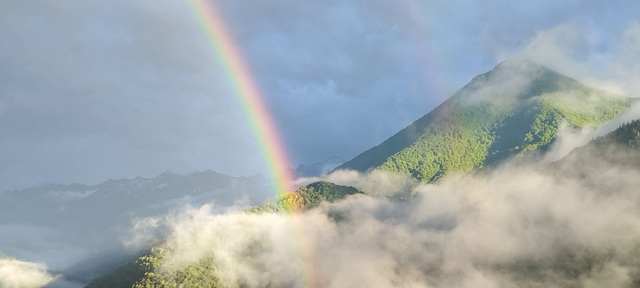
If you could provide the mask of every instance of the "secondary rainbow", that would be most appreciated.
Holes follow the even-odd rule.
[[[234,40],[214,6],[205,0],[186,0],[207,36],[208,41],[217,58],[221,63],[228,77],[231,81],[237,97],[245,112],[256,138],[271,178],[274,179],[274,188],[277,194],[291,192],[292,176],[289,170],[289,162],[278,132],[258,87]]]

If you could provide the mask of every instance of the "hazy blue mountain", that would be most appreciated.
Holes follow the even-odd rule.
[[[368,150],[337,168],[364,171],[371,169],[379,169],[408,174],[420,181],[433,182],[452,172],[469,172],[475,169],[498,163],[510,157],[517,157],[532,151],[544,151],[554,141],[559,126],[563,122],[573,128],[596,126],[615,118],[630,107],[635,100],[591,87],[544,67],[530,62],[509,60],[501,63],[489,72],[476,76],[473,80],[436,108],[379,145]]]
[[[233,206],[239,209],[261,203],[270,196],[268,182],[262,176],[244,177],[233,177],[209,170],[186,175],[181,175],[167,171],[155,177],[111,180],[97,185],[69,184],[49,184],[41,187],[10,191],[0,194],[0,243],[2,252],[21,260],[33,262],[45,262],[50,268],[85,281],[89,281],[140,255],[140,251],[127,251],[122,245],[122,238],[127,232],[133,219],[165,214],[172,209],[177,209],[187,205],[199,206],[211,202],[221,213]],[[41,242],[30,239],[46,239]]]
[[[301,164],[294,169],[291,169],[292,174],[296,177],[320,177],[326,174],[345,162],[345,161],[334,158],[330,158],[325,160],[318,162],[310,164]]]
[[[183,202],[192,204],[214,202],[225,208],[236,203],[248,205],[262,201],[264,197],[260,196],[266,186],[266,180],[260,176],[250,177],[232,177],[209,170],[188,175],[180,175],[168,171],[152,178],[142,178],[110,180],[97,185],[69,184],[51,184],[42,187],[11,191],[0,194],[0,224],[13,223],[24,223],[54,227],[64,223],[88,221],[80,215],[91,215],[93,225],[107,224],[120,217],[129,218],[147,210],[146,214],[167,209]]]

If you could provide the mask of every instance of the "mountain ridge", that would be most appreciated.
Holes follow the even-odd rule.
[[[373,148],[367,150],[333,170],[345,169],[363,171],[378,169],[408,174],[417,180],[424,182],[434,182],[451,173],[466,173],[482,167],[494,165],[510,157],[537,150],[544,151],[554,141],[559,124],[566,121],[573,129],[588,126],[597,126],[627,110],[635,100],[621,95],[616,95],[585,85],[574,79],[529,61],[510,60],[499,63],[493,70],[476,76],[467,84],[438,106],[408,126]],[[576,102],[579,107],[572,107]]]
[[[87,287],[157,287],[185,285],[195,285],[205,283],[210,287],[225,287],[216,273],[216,260],[210,255],[206,255],[198,261],[186,265],[175,271],[168,272],[161,269],[168,252],[166,247],[158,246],[152,248],[145,255],[123,265],[112,272],[91,282]],[[640,167],[636,159],[640,159],[640,120],[635,120],[629,123],[624,124],[609,134],[592,140],[582,147],[575,148],[571,153],[558,162],[550,164],[551,169],[546,172],[557,176],[558,165],[569,165],[573,167],[578,164],[576,174],[560,176],[570,176],[565,179],[578,179],[604,171],[589,169],[594,160],[607,159],[624,165],[633,163],[636,170]],[[603,259],[602,255],[594,254],[594,250],[581,251],[579,246],[575,251],[563,250],[557,263],[540,263],[532,262],[523,269],[517,263],[502,267],[506,271],[536,279],[544,279],[547,275],[538,272],[548,265],[553,269],[571,275],[587,273]],[[316,198],[306,192],[317,192],[321,195],[332,196],[320,200],[330,202],[336,201],[350,195],[361,194],[370,197],[374,197],[353,187],[339,185],[320,181],[301,188],[291,194],[308,194],[301,197],[309,199]],[[290,206],[287,202],[292,197],[283,195],[279,198],[245,211],[247,213],[286,213],[291,212]],[[624,157],[610,157],[605,154],[612,144],[614,148],[627,147],[629,150],[622,154]],[[302,201],[305,205],[298,207],[304,210],[313,208],[322,202],[308,202]],[[343,195],[336,194],[336,188],[342,189],[348,192]],[[593,183],[593,185],[603,185],[609,187],[616,183]],[[596,149],[595,158],[591,149]],[[576,162],[576,158],[587,162]],[[571,171],[574,169],[559,169],[565,171]],[[633,156],[631,161],[626,156]],[[336,214],[337,220],[340,214]],[[579,165],[588,163],[590,165]]]
[[[496,165],[502,160],[534,151],[541,151],[552,143],[560,123],[565,121],[574,127],[597,125],[618,115],[628,108],[635,100],[615,95],[611,96],[614,101],[601,101],[602,91],[587,87],[572,79],[547,69],[539,71],[543,78],[538,82],[532,82],[533,88],[524,90],[513,90],[521,94],[507,94],[501,96],[514,97],[528,103],[498,101],[490,94],[477,94],[478,84],[495,76],[482,74],[474,78],[476,82],[470,83],[436,108],[384,142],[406,146],[375,147],[360,154],[379,156],[375,161],[397,165],[402,164],[399,153],[410,147],[414,149],[409,152],[428,153],[450,150],[450,158],[461,152],[473,169],[487,165]],[[174,285],[194,283],[204,283],[213,287],[221,285],[216,273],[215,259],[209,255],[170,274],[154,273],[162,264],[166,251],[161,247],[154,247],[148,254],[91,283],[89,287],[111,287],[121,279],[127,279],[129,287],[154,287],[169,283]],[[368,193],[356,187],[342,186],[326,182],[315,182],[297,190],[269,200],[262,205],[245,210],[246,213],[284,213],[313,208],[324,202],[333,202],[350,195]],[[640,120],[618,138],[630,139],[627,144],[635,148],[640,147]],[[576,97],[587,102],[579,106],[588,112],[573,107],[565,107],[562,100],[570,96],[566,91],[576,92]],[[435,176],[437,181],[451,171],[440,169],[424,182],[430,182]],[[511,71],[509,62],[499,64],[495,73],[499,74]],[[574,261],[578,264],[595,262],[588,257]],[[576,271],[572,262],[564,266],[568,272]],[[398,149],[392,156],[382,159],[384,155],[394,149]],[[448,164],[445,159],[436,159],[435,164]],[[450,165],[446,168],[454,168],[464,170],[465,166]],[[520,84],[518,79],[511,79],[509,84]],[[474,97],[472,106],[464,97]],[[593,103],[588,103],[591,94],[596,96]],[[604,141],[595,139],[590,144]],[[507,138],[515,131],[515,137]],[[530,67],[523,67],[526,73]],[[384,169],[393,171],[389,166]],[[475,93],[464,94],[470,91]],[[513,85],[518,88],[523,86]]]

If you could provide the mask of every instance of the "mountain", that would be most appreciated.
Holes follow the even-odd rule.
[[[594,139],[585,145],[577,148],[570,152],[567,156],[553,164],[554,168],[569,174],[564,176],[569,176],[583,180],[593,182],[592,185],[613,184],[608,181],[602,181],[602,175],[608,175],[612,173],[624,173],[629,170],[640,170],[640,119],[622,125],[615,130],[603,136]],[[607,190],[616,191],[612,188]]]
[[[254,213],[275,212],[291,212],[311,209],[319,205],[324,202],[334,202],[351,195],[364,193],[353,187],[340,185],[324,181],[318,181],[302,187],[293,192],[280,195],[267,201],[261,205],[252,207],[245,211]]]
[[[637,119],[622,125],[615,130],[603,136],[597,138],[590,142],[588,147],[592,146],[597,149],[600,149],[606,147],[610,147],[614,145],[620,148],[624,148],[632,150],[640,150],[640,119]],[[585,148],[579,148],[574,151],[574,153],[580,153],[579,151]],[[611,156],[609,153],[603,156]],[[636,164],[640,164],[640,163],[633,163]]]
[[[162,246],[155,246],[142,256],[121,266],[112,272],[91,282],[87,288],[117,287],[225,287],[216,274],[216,263],[214,258],[206,256],[196,262],[181,267],[169,273],[159,272],[169,252]],[[635,120],[606,135],[593,140],[584,146],[573,150],[568,156],[551,165],[549,173],[555,174],[553,168],[559,165],[568,165],[559,171],[589,171],[589,177],[595,173],[602,174],[593,184],[600,185],[615,185],[615,183],[596,183],[607,177],[605,171],[611,173],[610,169],[620,164],[634,165],[637,170],[640,166],[640,120]],[[555,273],[565,273],[571,277],[588,273],[609,256],[599,254],[590,250],[582,251],[580,247],[562,247],[556,259],[534,262],[504,264],[498,268],[525,278],[540,279],[547,277],[545,269],[551,269]],[[363,193],[355,188],[320,181],[301,188],[293,192],[277,197],[244,212],[251,213],[278,212],[290,211],[290,201],[297,199],[304,205],[296,207],[304,210],[315,207],[324,201],[334,202],[348,195]],[[605,169],[603,171],[593,170],[592,167]],[[576,178],[560,177],[566,181]],[[576,175],[581,179],[586,175]],[[594,165],[600,162],[604,165]]]
[[[253,198],[253,203],[260,203],[264,198],[260,198],[258,193],[265,187],[267,181],[260,176],[250,177],[234,177],[221,174],[210,170],[187,175],[180,175],[168,171],[151,178],[141,178],[112,180],[96,185],[70,184],[52,184],[41,187],[10,191],[0,194],[0,224],[17,223],[27,223],[48,226],[55,226],[61,222],[70,222],[83,221],[77,215],[109,215],[107,221],[116,217],[129,217],[133,211],[145,210],[152,214],[154,210],[162,210],[167,209],[188,198],[190,203],[214,201],[221,206],[230,206],[244,198],[245,204],[249,205],[248,201]]]
[[[111,288],[128,287],[224,287],[215,274],[216,266],[213,257],[205,257],[197,263],[186,266],[170,273],[153,273],[156,269],[162,266],[166,250],[161,246],[153,248],[146,254],[119,267],[110,273],[92,281],[85,287],[92,288],[107,287]],[[318,206],[323,202],[334,202],[350,195],[363,193],[353,187],[338,185],[329,182],[319,181],[300,188],[293,192],[281,195],[267,201],[261,205],[247,209],[244,213],[277,213],[307,210]]]
[[[471,82],[434,110],[384,142],[339,167],[359,170],[378,169],[407,173],[422,181],[433,182],[452,172],[468,172],[474,169],[495,165],[510,157],[518,157],[534,151],[544,151],[554,140],[560,124],[564,122],[571,127],[595,126],[612,119],[630,107],[632,99],[588,87],[575,80],[529,62],[509,61],[500,64],[490,72],[475,77]],[[93,281],[86,287],[146,287],[185,286],[222,287],[216,271],[217,267],[215,260],[210,255],[166,273],[161,270],[168,248],[161,245],[152,248],[144,255],[122,266],[111,273]],[[278,196],[258,206],[247,209],[244,213],[264,213],[297,211],[313,208],[324,202],[335,202],[349,195],[364,193],[355,188],[321,181],[302,187],[294,192]],[[593,166],[590,149],[598,149],[600,154],[608,154],[622,146],[631,149],[634,157],[640,157],[640,121],[634,121],[603,137],[592,141],[584,147],[575,150],[564,159],[552,165],[572,165]],[[561,257],[559,263],[551,268],[573,275],[588,273],[591,263],[599,263],[588,253]],[[497,267],[506,270],[510,269],[529,277],[537,277],[539,267],[517,263],[511,267]],[[629,158],[629,153],[619,157],[639,164],[638,158]],[[390,213],[383,207],[378,212],[382,214]],[[260,238],[253,249],[260,249]],[[544,166],[543,170],[554,171]],[[586,159],[590,162],[577,162]],[[240,287],[249,286],[238,283]]]
[[[88,282],[97,277],[111,271],[123,263],[140,256],[141,251],[129,251],[122,246],[122,238],[133,219],[167,214],[170,210],[187,205],[201,206],[206,203],[213,203],[221,213],[233,206],[240,208],[261,203],[268,198],[268,181],[261,176],[245,177],[234,177],[208,170],[187,175],[181,175],[167,171],[155,177],[112,180],[96,185],[70,184],[52,184],[41,187],[10,191],[0,194],[0,245],[2,252],[18,259],[33,262],[44,262],[49,267],[67,275]],[[32,239],[47,239],[41,243]]]
[[[586,85],[542,66],[526,61],[509,60],[498,64],[493,70],[477,76],[469,83],[436,108],[382,143],[364,152],[335,169],[348,169],[360,171],[379,169],[407,174],[420,181],[434,182],[450,173],[469,172],[475,169],[494,165],[510,157],[518,157],[533,151],[545,151],[554,140],[560,124],[565,123],[574,128],[599,125],[616,117],[630,107],[635,100],[621,95],[616,95]]]
[[[593,177],[593,185],[607,186],[601,191],[616,191],[615,184],[605,179],[613,167],[629,165],[640,170],[640,120],[635,120],[620,127],[607,135],[594,139],[582,147],[577,148],[564,158],[542,169],[555,176],[560,172],[571,172],[573,175],[558,175],[563,182],[575,179],[586,181]],[[166,247],[161,245],[152,248],[144,255],[121,266],[112,272],[91,282],[87,288],[115,287],[172,287],[177,286],[192,287],[224,287],[216,273],[217,266],[214,257],[205,256],[196,262],[185,265],[169,273],[159,272],[165,262],[165,258],[169,253]],[[540,262],[503,264],[499,269],[527,278],[544,280],[546,265],[550,266],[554,273],[565,273],[569,275],[580,275],[588,273],[603,261],[607,257],[590,250],[583,251],[578,247],[563,247],[555,259]],[[364,193],[354,188],[321,181],[300,188],[296,191],[273,198],[261,205],[245,210],[246,213],[268,213],[310,209],[325,201],[333,202],[350,195]]]

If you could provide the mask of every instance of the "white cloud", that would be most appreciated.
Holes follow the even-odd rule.
[[[611,31],[607,38],[593,36],[600,32],[591,26],[578,22],[565,22],[550,28],[540,30],[518,47],[503,48],[497,54],[497,59],[514,58],[521,58],[533,61],[602,89],[612,92],[625,94],[632,97],[639,97],[640,86],[636,83],[640,76],[640,24],[636,22],[628,22],[624,29]]]
[[[55,277],[47,273],[45,264],[25,262],[13,259],[6,258],[4,259],[0,259],[0,287],[9,288],[32,288],[41,287],[53,281]]]
[[[169,232],[165,247],[169,252],[165,259],[164,272],[169,273],[206,255],[213,256],[221,279],[229,283],[243,283],[249,287],[278,286],[301,287],[310,279],[317,285],[327,287],[399,287],[561,287],[581,285],[592,287],[608,286],[628,287],[639,278],[635,273],[639,267],[632,259],[640,236],[639,196],[640,171],[595,161],[590,165],[544,166],[507,164],[486,175],[468,176],[447,180],[435,185],[410,185],[382,172],[363,174],[339,170],[327,178],[364,189],[390,189],[394,191],[409,189],[418,196],[410,201],[398,201],[387,198],[359,195],[303,213],[289,215],[232,213],[223,215],[213,215],[208,205],[153,220]],[[572,178],[565,173],[578,170],[587,173],[587,179]],[[614,190],[606,183],[616,183]]]

